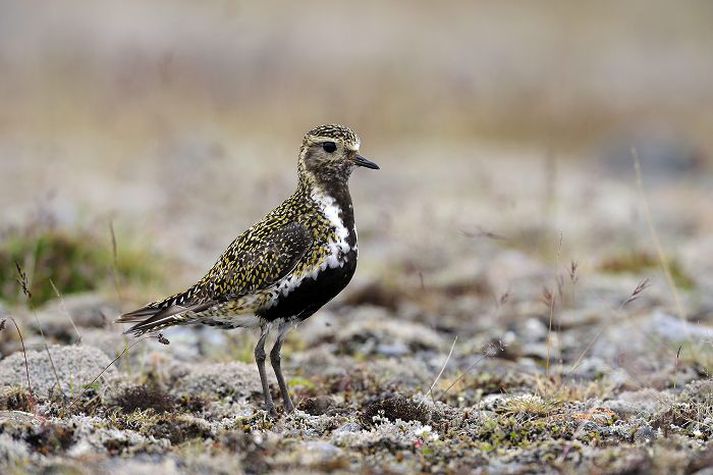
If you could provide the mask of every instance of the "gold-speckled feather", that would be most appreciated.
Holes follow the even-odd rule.
[[[175,325],[197,323],[229,328],[259,326],[261,331],[255,350],[255,357],[261,379],[266,409],[271,416],[276,414],[265,370],[266,354],[264,345],[271,328],[277,327],[277,336],[270,354],[270,361],[275,373],[286,412],[295,410],[280,366],[280,351],[287,330],[296,323],[308,318],[335,296],[348,284],[356,269],[358,253],[357,234],[347,181],[354,167],[379,168],[376,164],[359,155],[360,138],[345,126],[327,124],[312,129],[305,135],[299,152],[298,167],[299,181],[296,192],[259,222],[241,234],[232,242],[205,276],[189,289],[121,316],[118,321],[136,323],[126,331],[137,336]]]
[[[311,129],[304,137],[298,163],[299,184],[295,193],[261,220],[236,238],[202,279],[185,291],[121,316],[118,321],[137,323],[126,331],[135,335],[158,331],[172,325],[190,323],[218,324],[225,327],[242,326],[239,316],[258,313],[271,304],[286,289],[275,286],[282,279],[290,278],[296,282],[325,266],[325,261],[334,252],[338,239],[344,241],[345,236],[336,236],[334,218],[325,214],[325,202],[333,198],[334,188],[348,201],[339,212],[349,215],[352,229],[351,201],[346,186],[346,181],[354,165],[345,159],[322,160],[317,168],[311,162],[310,150],[326,141],[333,141],[342,145],[346,154],[355,154],[360,146],[360,139],[354,132],[344,126],[329,124]],[[356,248],[356,230],[348,229],[347,233],[354,233],[354,245]]]

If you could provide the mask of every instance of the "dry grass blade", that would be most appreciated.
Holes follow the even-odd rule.
[[[581,353],[577,359],[567,373],[567,374],[571,374],[573,372],[578,368],[582,361],[584,357],[590,350],[606,329],[603,328],[597,332],[597,333]]]
[[[132,344],[125,347],[120,354],[113,359],[109,364],[105,366],[99,374],[88,383],[85,384],[81,387],[89,387],[93,385],[105,372],[125,355],[129,351],[138,344],[148,338],[148,336],[145,336],[138,339]],[[69,406],[69,408],[73,407],[77,403],[81,397],[81,394],[78,394],[72,401]]]
[[[114,228],[113,221],[109,219],[109,228],[111,240],[112,256],[112,280],[120,305],[123,300],[120,289],[118,273],[118,248],[116,236]]]
[[[552,337],[553,323],[556,306],[556,297],[546,288],[546,293],[544,296],[548,305],[549,314],[548,319],[547,351],[546,370],[546,375],[549,377],[552,346]],[[558,243],[555,258],[555,280],[558,287],[558,293],[560,296],[561,301],[563,296],[564,279],[559,274],[560,260],[563,243],[563,233],[560,231]]]
[[[112,256],[114,264],[116,267],[118,253],[117,252],[117,244],[113,223],[114,222],[110,220],[109,222],[109,226],[111,238],[112,250]]]
[[[55,382],[56,386],[64,398],[64,393],[61,386],[61,382],[53,359],[41,324],[36,312],[32,312],[34,317],[42,338],[45,349],[55,378]]]
[[[673,276],[668,258],[665,254],[657,232],[653,223],[652,215],[644,189],[640,162],[637,149],[632,147],[631,152],[632,158],[634,162],[634,167],[636,175],[636,181],[639,193],[641,197],[643,209],[650,236],[654,244],[660,265],[663,271],[676,306],[679,318],[685,321],[686,315]]]
[[[441,377],[453,353],[458,337],[456,335],[452,344],[446,360],[443,365],[434,381],[431,386],[427,394],[428,395],[430,394],[432,401],[434,400],[433,394],[433,390]]]
[[[578,269],[578,263],[573,260],[570,262],[570,266],[568,272],[570,279],[571,283],[575,283],[577,282],[579,277],[577,273]]]
[[[27,275],[17,261],[15,261],[15,264],[18,275],[17,281],[21,288],[22,292],[26,297],[29,301],[32,297],[31,293]]]
[[[674,375],[673,388],[676,389],[678,385],[678,375],[680,359],[680,355],[683,347],[683,345],[680,345],[677,350],[675,358],[674,367]]]
[[[549,376],[551,354],[552,336],[552,328],[556,303],[556,298],[552,291],[545,287],[542,293],[542,301],[547,305],[549,314],[548,321],[548,329],[546,350],[547,350],[545,366],[546,364],[546,375]]]
[[[620,309],[631,303],[639,298],[646,289],[650,286],[650,282],[649,278],[645,278],[640,281],[632,292],[620,305]]]
[[[478,226],[475,231],[461,231],[465,236],[469,238],[483,238],[500,241],[505,241],[510,240],[505,236],[501,235],[484,229]]]
[[[29,367],[24,340],[22,333],[16,321],[13,316],[8,316],[8,317],[15,327],[20,341],[24,359],[24,363],[26,372],[26,377],[29,395],[34,398],[34,394],[31,383],[29,371]],[[3,329],[4,327],[5,320],[3,320]]]
[[[74,330],[77,334],[78,338],[78,343],[81,343],[82,337],[77,326],[76,325],[71,315],[67,309],[65,303],[64,299],[52,279],[49,279],[49,282],[52,288],[59,300],[61,312],[67,316]]]
[[[61,387],[61,382],[49,348],[49,346],[40,321],[36,312],[32,311],[33,315],[41,335],[43,342],[55,379],[56,386],[64,398],[64,394]],[[20,284],[29,304],[32,296],[30,290],[29,291],[30,286],[27,275],[23,270],[19,263],[15,262],[16,267],[18,274],[18,281]]]
[[[438,399],[442,398],[474,368],[487,357],[494,357],[498,352],[503,352],[505,348],[501,340],[497,340],[497,345],[493,343],[488,344],[479,358],[468,366],[439,396]]]

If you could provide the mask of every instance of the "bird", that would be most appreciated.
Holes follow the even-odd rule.
[[[275,374],[286,414],[293,412],[294,408],[281,368],[281,347],[288,331],[315,313],[344,289],[355,274],[358,257],[358,239],[348,181],[353,171],[359,167],[378,170],[378,165],[360,155],[361,139],[351,128],[337,124],[324,124],[311,129],[304,136],[298,155],[297,168],[298,182],[295,192],[260,220],[235,238],[204,277],[184,291],[119,316],[117,323],[135,323],[124,332],[138,337],[147,334],[159,337],[159,341],[166,341],[160,331],[171,326],[201,324],[227,329],[242,328],[259,328],[260,332],[254,351],[254,355],[260,377],[266,413],[274,417],[277,413],[269,388],[266,371],[265,343],[272,330],[276,331],[275,342],[270,352],[270,362]]]

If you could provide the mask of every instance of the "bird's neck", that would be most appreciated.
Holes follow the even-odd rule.
[[[352,202],[347,182],[343,180],[323,180],[305,179],[305,177],[300,177],[298,188],[296,193],[308,197],[323,206],[326,203],[330,203],[338,207],[340,211],[340,216],[343,221],[345,226],[349,229],[353,228],[354,222]]]

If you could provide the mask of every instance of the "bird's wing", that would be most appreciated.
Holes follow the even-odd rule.
[[[242,234],[231,244],[204,278],[188,290],[121,316],[116,322],[139,322],[125,332],[138,335],[194,319],[197,314],[214,306],[266,288],[289,274],[303,257],[307,254],[313,243],[312,235],[304,225],[294,221],[284,224],[267,222],[260,223]]]
[[[277,226],[266,223],[253,227],[234,241],[199,284],[214,301],[219,301],[237,298],[267,288],[290,273],[313,245],[312,235],[305,226],[294,221]]]

